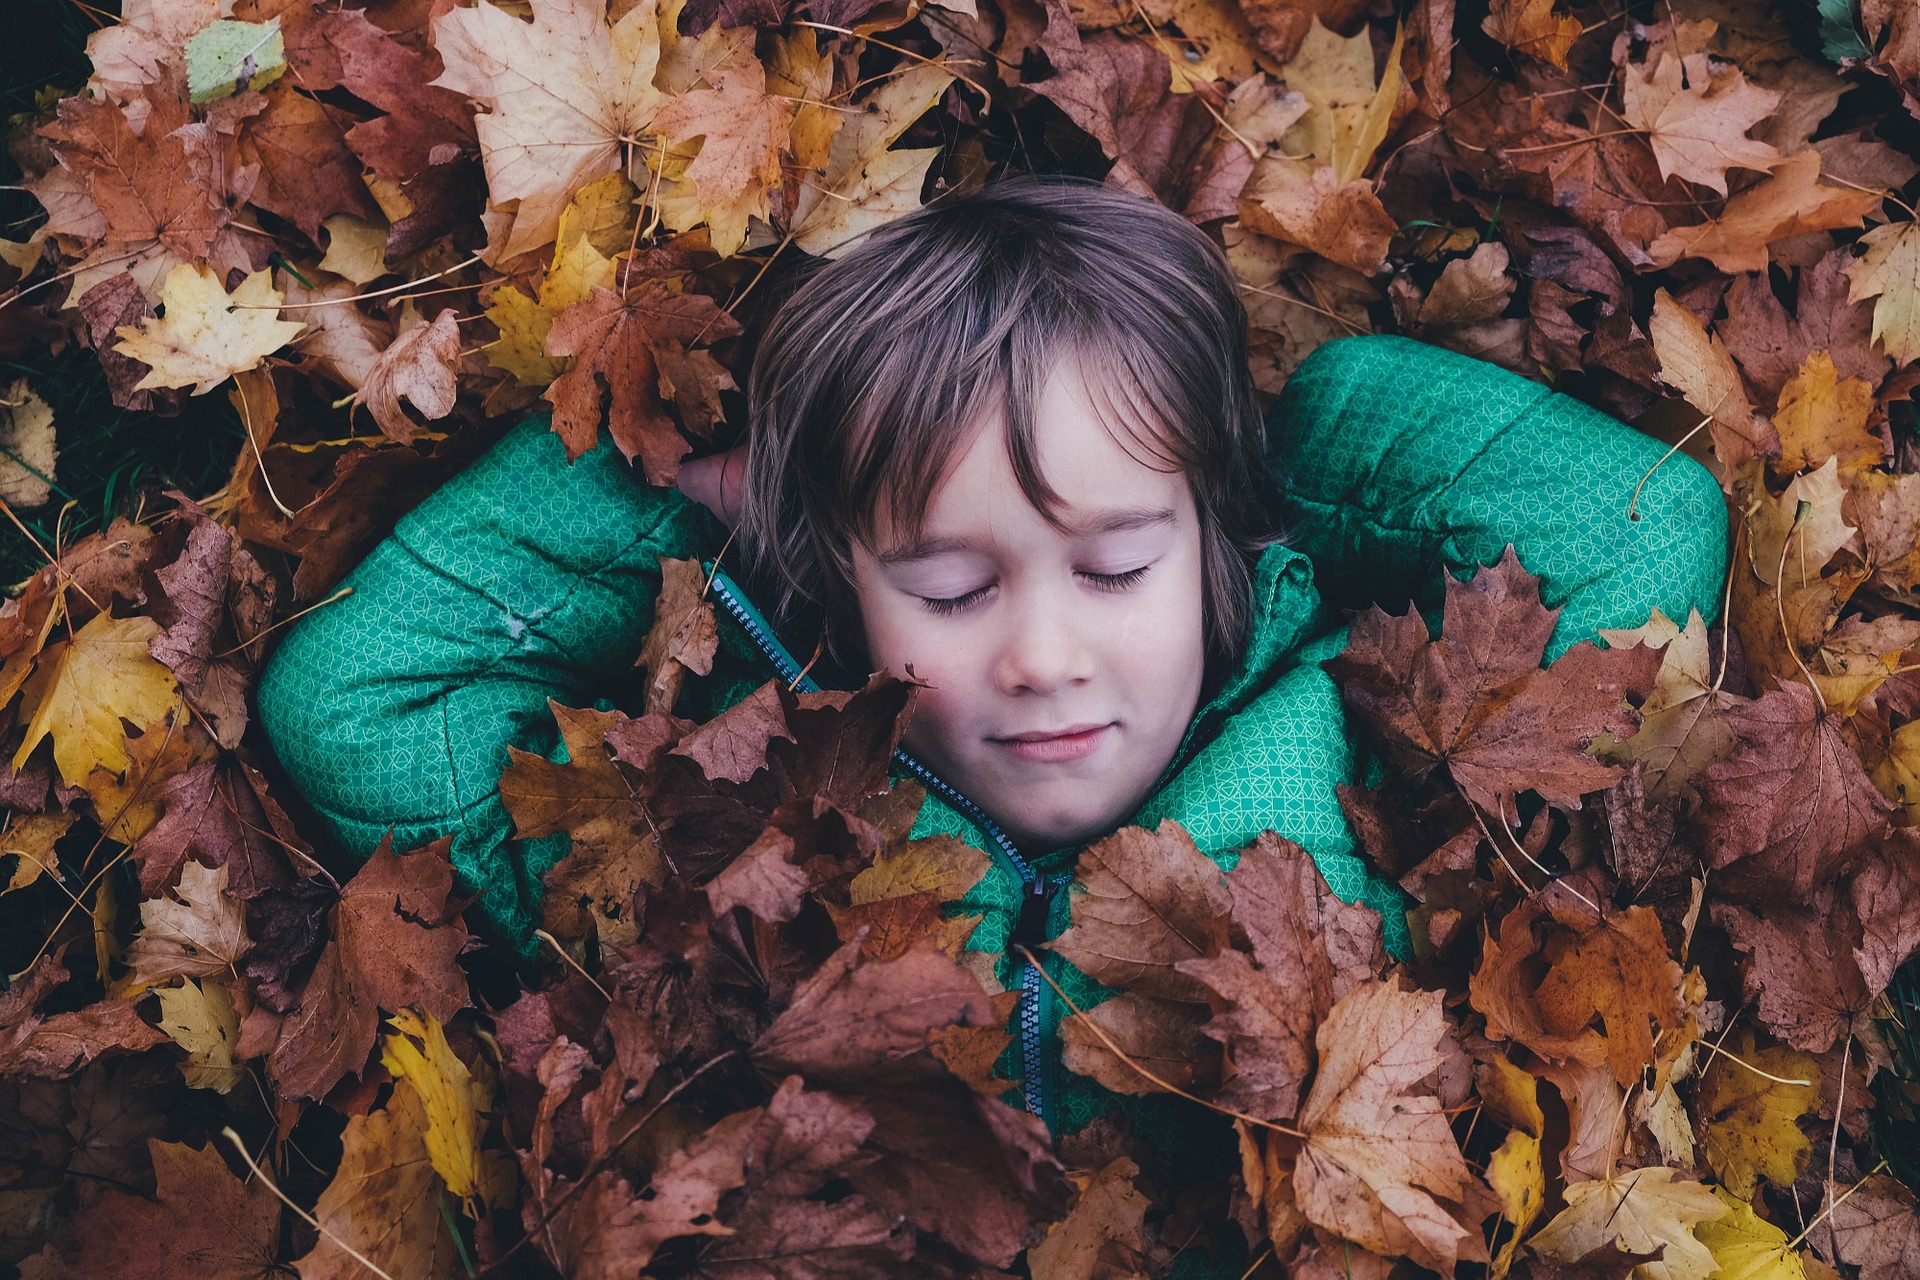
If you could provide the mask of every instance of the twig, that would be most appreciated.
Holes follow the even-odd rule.
[[[549,945],[564,962],[572,968],[611,1004],[613,999],[609,992],[581,966],[552,934],[543,929],[535,929],[534,935]]]
[[[1216,1113],[1302,1140],[1309,1140],[1309,1135],[1299,1130],[1238,1111],[1196,1096],[1161,1078],[1137,1062],[1081,1010],[1049,974],[1030,950],[1023,944],[1016,944],[1014,949],[1026,959],[1059,997],[1124,1064],[1141,1076],[1166,1091],[1196,1103]]]
[[[252,1172],[278,1199],[315,1230],[382,1280],[395,1280],[392,1276],[356,1250],[283,1193],[253,1159],[241,1138],[231,1126],[223,1126],[221,1134],[228,1139]]]

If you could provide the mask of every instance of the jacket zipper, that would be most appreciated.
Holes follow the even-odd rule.
[[[1069,872],[1045,878],[1020,854],[1010,838],[980,808],[904,749],[893,752],[896,763],[989,835],[995,851],[1015,874],[1023,887],[1021,907],[1010,943],[1038,944],[1049,940],[1048,928],[1052,897],[1071,877]],[[1022,1091],[1025,1109],[1046,1122],[1041,1006],[1047,990],[1037,966],[1023,961],[1021,965],[1022,996],[1019,1007]],[[820,688],[803,670],[746,601],[736,584],[709,562],[710,589],[731,618],[741,627],[789,686],[809,693]]]

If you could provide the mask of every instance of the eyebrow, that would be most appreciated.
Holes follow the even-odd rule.
[[[1088,537],[1125,532],[1171,524],[1176,520],[1175,512],[1167,507],[1105,509],[1067,524],[1066,531],[1069,537]],[[940,556],[974,549],[973,544],[961,538],[942,537],[921,540],[908,546],[882,551],[875,557],[881,564],[891,566],[919,562]]]

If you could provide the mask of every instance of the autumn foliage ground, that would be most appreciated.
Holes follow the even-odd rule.
[[[1920,945],[1920,453],[1909,397],[1920,371],[1920,17],[1896,0],[1767,8],[1736,0],[1558,8],[1549,0],[991,0],[628,1],[128,0],[120,12],[69,2],[93,31],[84,68],[23,102],[9,137],[28,215],[0,245],[0,350],[27,370],[79,367],[137,430],[239,443],[226,483],[120,492],[111,524],[74,536],[61,481],[113,473],[129,444],[33,375],[0,389],[0,494],[31,573],[0,608],[0,1267],[29,1276],[1154,1276],[1238,1242],[1254,1274],[1893,1280],[1920,1273],[1910,956]],[[1123,831],[1084,852],[1064,955],[1121,994],[1065,1024],[1065,1065],[1126,1093],[1176,1089],[1240,1151],[1232,1176],[1186,1184],[1113,1119],[1053,1145],[992,1072],[1013,1000],[942,908],[984,871],[976,850],[905,837],[920,797],[885,778],[914,690],[882,679],[855,693],[795,695],[774,684],[704,726],[672,716],[673,692],[711,624],[697,589],[673,597],[617,711],[555,707],[571,763],[516,754],[500,784],[522,835],[570,833],[574,852],[550,875],[544,954],[529,967],[469,930],[443,845],[350,862],[323,840],[250,720],[249,688],[280,626],[331,599],[339,578],[411,503],[536,406],[576,454],[606,432],[650,482],[736,435],[751,344],[792,264],[957,186],[1024,169],[1085,172],[1157,198],[1218,236],[1243,284],[1263,392],[1334,335],[1396,330],[1548,380],[1706,460],[1725,487],[1734,546],[1722,626],[1664,617],[1540,665],[1553,617],[1512,559],[1448,586],[1444,633],[1374,607],[1330,668],[1388,779],[1342,796],[1369,859],[1408,892],[1416,958],[1390,965],[1376,915],[1334,899],[1301,849],[1269,834],[1223,876],[1176,827]]]

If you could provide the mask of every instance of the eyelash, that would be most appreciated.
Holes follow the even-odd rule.
[[[947,616],[965,609],[982,597],[990,588],[990,584],[956,597],[944,598],[921,597],[922,602],[926,608],[937,615]],[[1133,587],[1144,577],[1151,566],[1147,565],[1116,574],[1102,574],[1088,573],[1084,576],[1094,581],[1102,590],[1123,591]]]

